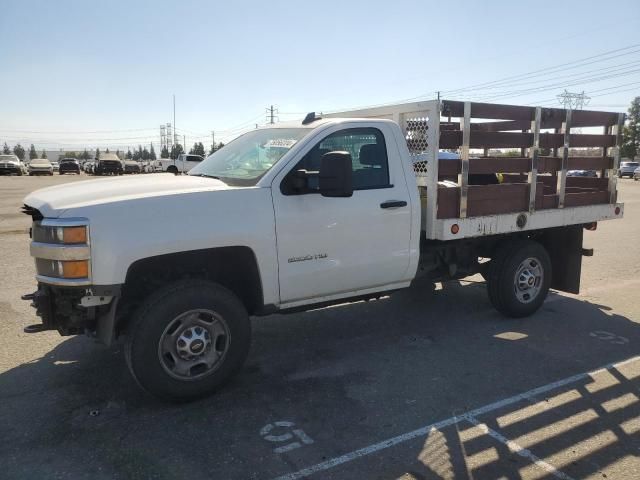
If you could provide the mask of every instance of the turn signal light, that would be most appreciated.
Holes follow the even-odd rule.
[[[88,260],[82,260],[78,261],[65,261],[61,262],[62,266],[62,278],[74,279],[83,278],[88,278],[89,272]]]
[[[85,226],[79,226],[77,227],[66,227],[62,228],[62,238],[64,244],[87,244],[87,230]]]
[[[455,235],[456,234],[459,232],[459,225],[457,224],[453,224],[451,227],[451,233]]]

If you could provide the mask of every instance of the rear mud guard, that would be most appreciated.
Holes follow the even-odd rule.
[[[581,267],[583,252],[582,244],[583,242],[583,228],[581,225],[546,230],[539,240],[545,247],[550,255],[552,266],[552,279],[551,288],[573,294],[578,294],[580,287]]]

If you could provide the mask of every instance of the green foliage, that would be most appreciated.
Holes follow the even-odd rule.
[[[85,148],[81,155],[80,154],[80,158],[84,160],[88,160],[90,159],[90,155],[86,148]]]
[[[161,152],[161,158],[169,158],[170,154],[168,150],[167,146],[163,146]]]
[[[3,154],[7,155],[12,153],[11,149],[9,147],[5,141],[3,148]]]
[[[633,159],[640,154],[640,97],[635,97],[631,103],[628,112],[627,122],[623,131],[623,143],[621,149],[621,156],[627,158]]]
[[[213,154],[216,151],[222,148],[225,144],[221,142],[220,141],[217,145],[213,144],[212,144],[210,149],[209,151],[209,155]]]
[[[126,156],[127,159],[131,160],[132,158],[132,153],[130,149],[128,149]]]
[[[41,157],[39,158],[46,159],[47,159],[47,154],[45,150],[43,148],[41,155]]]
[[[152,142],[150,145],[149,159],[153,161],[154,161],[157,159],[153,144]]]
[[[106,148],[105,153],[110,153],[110,152],[109,148]]]
[[[13,149],[13,153],[22,161],[24,160],[25,156],[25,149],[18,143]]]
[[[65,151],[63,158],[78,158],[78,152],[72,151],[67,151],[66,153]]]
[[[95,158],[99,160],[100,158],[100,149],[98,148],[96,148]]]
[[[144,147],[141,154],[141,157],[143,161],[147,161],[150,159],[150,155],[149,152],[146,147]]]
[[[204,157],[206,154],[204,146],[202,142],[198,142],[193,144],[193,146],[189,152],[190,154],[199,155]]]
[[[179,155],[185,153],[184,149],[182,145],[178,143],[173,145],[170,154],[170,158],[175,160]]]
[[[29,159],[32,160],[38,158],[38,156],[34,145],[32,144],[30,145],[29,154]]]

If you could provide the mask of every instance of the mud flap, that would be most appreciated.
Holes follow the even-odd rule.
[[[547,230],[539,240],[545,247],[550,255],[552,266],[552,279],[551,288],[569,293],[578,294],[580,288],[581,266],[583,251],[582,247],[583,237],[583,227],[580,225]]]

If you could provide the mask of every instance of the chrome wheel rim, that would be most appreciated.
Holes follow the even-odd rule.
[[[184,381],[198,380],[216,371],[222,363],[228,351],[230,343],[230,334],[228,326],[223,317],[213,311],[205,309],[194,309],[183,313],[174,318],[165,329],[159,341],[158,348],[158,354],[162,367],[171,377]]]
[[[514,292],[518,300],[522,303],[529,303],[535,300],[541,291],[544,278],[543,268],[540,261],[536,258],[530,257],[521,262],[516,271],[514,279]]]

